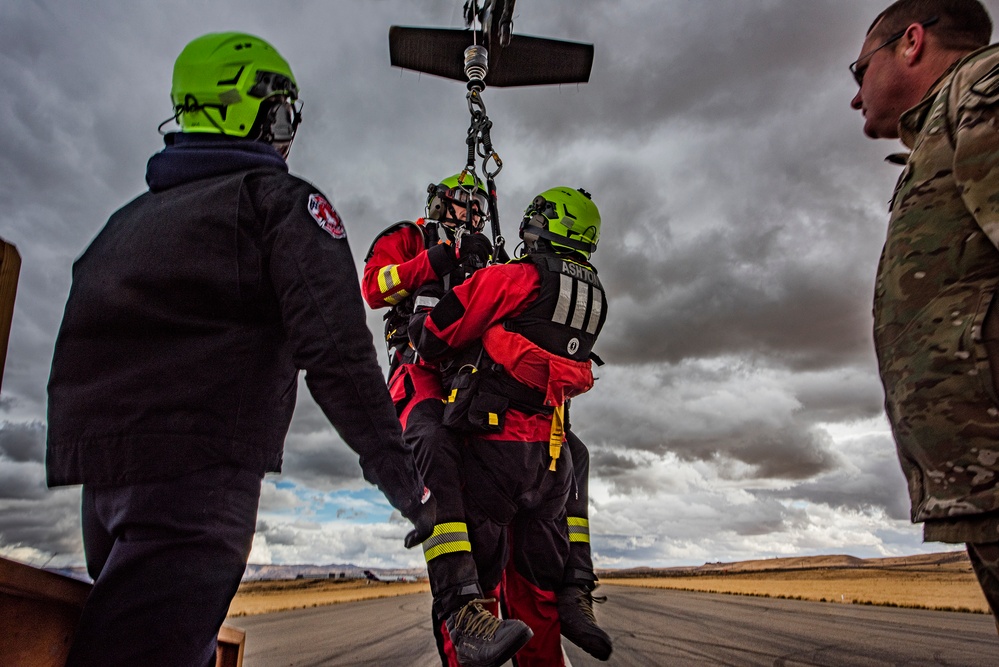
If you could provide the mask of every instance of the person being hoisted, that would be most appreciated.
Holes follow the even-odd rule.
[[[458,472],[459,449],[464,436],[442,426],[443,394],[438,366],[420,361],[409,341],[407,327],[414,308],[414,291],[430,283],[442,292],[452,288],[489,261],[493,244],[481,233],[488,204],[485,191],[474,185],[472,176],[457,174],[429,186],[425,217],[414,222],[404,221],[390,227],[377,237],[366,255],[362,281],[362,293],[372,309],[391,307],[385,318],[385,337],[389,353],[389,388],[404,430],[404,439],[414,450],[419,468],[424,471],[425,482],[437,500],[437,521],[432,535],[424,535],[423,547],[433,596],[432,623],[443,663],[485,667],[502,665],[532,637],[530,627],[518,620],[499,620],[482,606],[486,603],[471,553]],[[407,548],[420,542],[407,540]]]
[[[525,620],[535,635],[517,655],[518,666],[562,665],[559,592],[562,588],[571,545],[565,511],[574,478],[572,452],[565,445],[565,407],[567,400],[592,388],[591,351],[607,315],[606,297],[596,272],[588,260],[597,245],[601,224],[599,212],[586,192],[560,186],[541,193],[527,208],[519,229],[526,253],[516,261],[484,268],[445,294],[437,285],[426,285],[415,292],[416,311],[410,321],[409,335],[418,354],[425,360],[440,362],[447,395],[443,424],[469,433],[468,443],[461,451],[465,520],[482,589],[493,590],[504,581],[504,598],[511,618]],[[610,639],[591,621],[587,627],[596,632],[576,643],[603,660],[611,653]],[[572,586],[585,594],[591,604],[588,587]],[[578,606],[567,610],[580,616]]]

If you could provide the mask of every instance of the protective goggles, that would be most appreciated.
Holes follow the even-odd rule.
[[[488,210],[488,200],[486,195],[477,189],[470,191],[462,187],[458,187],[450,188],[438,186],[437,191],[437,196],[453,201],[463,206],[467,206],[470,199],[473,207],[477,206],[479,214]]]

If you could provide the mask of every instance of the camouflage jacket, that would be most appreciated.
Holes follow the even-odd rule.
[[[891,218],[879,265],[874,301],[875,341],[886,398],[886,408],[910,491],[912,521],[967,520],[999,509],[999,403],[988,351],[986,316],[999,284],[999,45],[993,44],[962,59],[934,85],[922,102],[902,115],[899,128],[903,143],[911,150],[890,203]],[[951,541],[981,541],[958,537]],[[999,308],[994,318],[999,331]]]

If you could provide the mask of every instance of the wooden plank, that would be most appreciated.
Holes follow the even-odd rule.
[[[218,643],[216,655],[216,667],[241,667],[245,648],[245,631],[239,628],[227,625],[223,625],[220,629],[218,637]]]
[[[64,667],[69,648],[84,604],[91,588],[91,584],[0,557],[0,666],[35,667]],[[216,655],[216,667],[241,667],[245,648],[245,631],[224,624],[219,631]]]
[[[0,238],[0,389],[2,389],[3,373],[6,359],[16,291],[21,262],[20,256],[15,246]]]
[[[36,599],[49,600],[82,609],[91,588],[89,583],[44,570],[4,558],[0,558],[0,593]]]
[[[0,665],[17,665],[23,667],[60,667],[64,665],[81,611],[90,589],[90,584],[9,560],[0,558]]]

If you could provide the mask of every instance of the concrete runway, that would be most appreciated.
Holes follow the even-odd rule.
[[[602,665],[751,666],[794,667],[806,665],[864,667],[893,665],[974,667],[999,665],[999,639],[991,615],[927,611],[610,586],[598,590],[609,597],[608,603],[595,607],[598,619],[615,641],[614,653],[608,663],[600,663],[565,641],[565,651],[573,667]],[[428,593],[233,619],[230,623],[247,631],[244,667],[325,666],[360,665],[434,667],[439,664],[429,623],[430,597]]]

